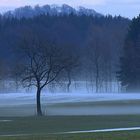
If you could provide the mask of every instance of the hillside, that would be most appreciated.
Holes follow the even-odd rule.
[[[72,72],[72,79],[81,80],[94,81],[95,79],[96,68],[95,67],[94,57],[98,54],[100,58],[98,64],[99,62],[99,69],[100,75],[99,77],[103,85],[106,84],[105,87],[101,85],[101,92],[109,89],[106,87],[111,87],[115,85],[113,82],[116,81],[116,72],[118,68],[119,61],[128,27],[131,21],[128,19],[118,16],[119,17],[105,16],[94,16],[95,14],[94,10],[86,10],[83,7],[84,12],[80,14],[80,9],[77,15],[71,13],[74,9],[64,5],[60,8],[63,12],[60,14],[53,14],[52,9],[57,9],[57,13],[59,8],[57,6],[51,9],[49,14],[43,14],[41,13],[33,16],[29,16],[25,12],[22,16],[16,17],[18,16],[8,16],[4,15],[0,17],[0,53],[1,61],[7,61],[6,64],[11,67],[16,62],[21,60],[17,58],[16,48],[21,46],[21,44],[25,37],[32,38],[32,35],[35,35],[38,39],[43,40],[46,42],[53,43],[55,46],[65,48],[67,55],[71,55],[72,57],[77,56],[78,60],[78,68]],[[16,11],[25,11],[22,9],[30,8],[32,7],[25,7],[23,8],[18,8],[18,10],[13,11],[11,15],[15,15]],[[40,10],[44,7],[38,7]],[[36,7],[31,10],[35,11]],[[112,91],[112,87],[108,90]],[[24,10],[28,13],[30,11]],[[87,14],[87,11],[90,13],[92,14]],[[112,86],[109,86],[111,82]]]

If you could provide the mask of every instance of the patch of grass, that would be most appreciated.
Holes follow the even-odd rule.
[[[79,134],[59,135],[44,135],[32,136],[16,137],[0,137],[0,140],[140,140],[140,131],[129,131],[127,132],[115,132],[99,133],[93,133]]]
[[[114,106],[112,105],[117,106],[127,106],[131,104],[131,106],[136,105],[140,105],[140,100],[138,99],[134,99],[136,100],[121,100],[107,101],[94,101],[82,102],[78,102],[70,103],[72,102],[63,103],[59,103],[49,104],[49,106],[54,107],[52,106],[57,107],[55,106],[60,107],[71,107],[75,106],[79,107],[84,106],[103,106],[101,105],[110,106]]]
[[[10,122],[0,122],[0,135],[21,134],[39,134],[37,135],[46,134],[60,132],[74,131],[87,130],[101,129],[110,128],[129,127],[135,127],[140,126],[140,116],[138,115],[126,115],[122,116],[66,116],[44,117],[8,117],[0,118],[0,120],[14,120]]]

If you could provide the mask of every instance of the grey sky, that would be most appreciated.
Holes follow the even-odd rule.
[[[58,4],[60,5],[64,3],[74,7],[83,6],[88,8],[92,8],[96,10],[98,12],[105,14],[119,15],[127,17],[132,18],[135,16],[139,16],[137,15],[140,14],[140,0],[0,0],[0,11],[3,12],[10,9],[13,9],[20,6],[29,5],[35,5],[40,4],[38,5],[51,4]]]

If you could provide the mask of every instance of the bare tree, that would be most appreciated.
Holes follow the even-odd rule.
[[[14,64],[13,64],[9,67],[11,68],[10,71],[10,77],[13,81],[14,79],[14,88],[16,91],[17,93],[20,88],[21,83],[20,82],[20,76],[22,75],[23,65],[22,63],[18,63],[18,61],[15,61]]]
[[[9,68],[7,64],[8,64],[7,61],[6,61],[2,58],[0,58],[0,91],[3,91],[1,92],[5,91],[4,92],[7,91],[7,86],[6,88],[7,84],[6,80],[8,80],[9,76]]]
[[[34,37],[30,36],[25,38],[20,47],[21,52],[23,60],[22,60],[24,67],[23,65],[22,72],[22,81],[26,87],[28,87],[35,86],[37,90],[36,96],[37,110],[37,114],[38,116],[42,116],[41,103],[40,99],[41,95],[41,92],[43,88],[55,80],[62,71],[67,65],[68,59],[63,57],[63,54],[60,48],[56,47],[52,44],[47,44],[49,43],[44,42],[38,37]]]
[[[96,93],[100,92],[99,91],[99,82],[100,78],[99,80],[100,76],[100,53],[97,41],[94,49],[95,50],[91,50],[93,51],[91,55],[92,59],[91,60],[94,66],[95,70],[95,79]]]
[[[99,91],[100,83],[100,74],[101,70],[102,56],[102,43],[100,37],[102,36],[100,36],[100,32],[101,32],[99,28],[92,28],[92,30],[90,34],[88,46],[88,57],[90,61],[93,68],[93,70],[95,74],[95,81],[96,93],[100,92]],[[94,30],[98,30],[98,32],[99,34],[94,34],[93,30],[94,32]]]
[[[67,86],[67,92],[70,92],[70,87],[72,83],[72,75],[73,71],[77,68],[79,64],[78,57],[70,56],[69,57],[69,62],[67,66],[65,68],[66,73],[68,81]]]
[[[67,57],[67,65],[65,65],[64,71],[65,72],[61,74],[60,77],[61,80],[65,81],[66,91],[69,92],[70,92],[70,88],[72,84],[72,80],[74,80],[76,78],[78,69],[80,65],[80,57],[78,53],[77,52],[76,46],[71,44],[63,44],[62,46],[64,51],[64,55],[66,59]]]
[[[111,92],[112,80],[112,76],[113,72],[112,67],[112,54],[111,56],[112,49],[112,45],[110,43],[110,38],[104,36],[103,33],[104,32],[109,35],[108,30],[105,29],[107,28],[103,28],[101,29],[100,27],[96,26],[95,27],[91,26],[91,29],[89,34],[88,47],[88,60],[89,58],[91,65],[90,63],[90,68],[91,68],[95,76],[95,82],[96,92],[103,91],[108,92],[110,90]],[[90,74],[91,76],[91,73]]]

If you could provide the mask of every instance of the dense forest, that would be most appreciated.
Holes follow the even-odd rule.
[[[128,31],[128,32],[125,39],[124,47],[123,48],[123,52],[120,61],[120,70],[117,72],[119,80],[121,81],[121,85],[125,88],[127,92],[139,92],[140,90],[140,16],[137,16],[139,17],[133,19]]]
[[[120,56],[122,56],[125,39],[131,20],[118,16],[114,17],[110,16],[104,16],[101,14],[97,13],[93,10],[80,9],[79,12],[70,7],[65,9],[63,5],[63,11],[59,12],[58,7],[53,7],[53,9],[46,12],[41,12],[42,8],[37,6],[36,9],[29,9],[32,7],[26,7],[17,9],[11,12],[10,11],[0,16],[0,63],[1,91],[9,88],[9,85],[5,85],[4,81],[14,81],[15,86],[16,87],[12,88],[18,91],[18,84],[22,77],[23,85],[30,87],[35,84],[30,81],[34,81],[31,70],[32,69],[24,71],[24,75],[21,74],[25,68],[24,64],[28,65],[29,58],[25,59],[26,57],[24,52],[29,52],[29,56],[37,56],[38,62],[39,60],[41,64],[36,64],[42,68],[37,75],[38,76],[43,69],[42,74],[46,69],[40,66],[43,62],[45,66],[44,59],[47,60],[54,57],[50,54],[56,54],[53,62],[56,62],[53,65],[50,73],[46,72],[45,74],[49,74],[50,81],[47,79],[51,90],[51,84],[53,84],[53,91],[56,85],[64,89],[69,92],[75,87],[75,89],[80,89],[80,85],[86,89],[86,92],[117,92],[121,90],[120,82],[118,82],[117,78],[116,73],[119,69]],[[44,55],[47,54],[45,58],[36,55],[36,51],[37,52]],[[25,74],[31,77],[25,78]],[[51,67],[49,61],[47,64]],[[51,13],[55,11],[55,14],[51,14]],[[47,47],[47,50],[42,49]],[[44,78],[42,77],[42,78],[44,82]],[[32,58],[34,61],[34,57]]]

